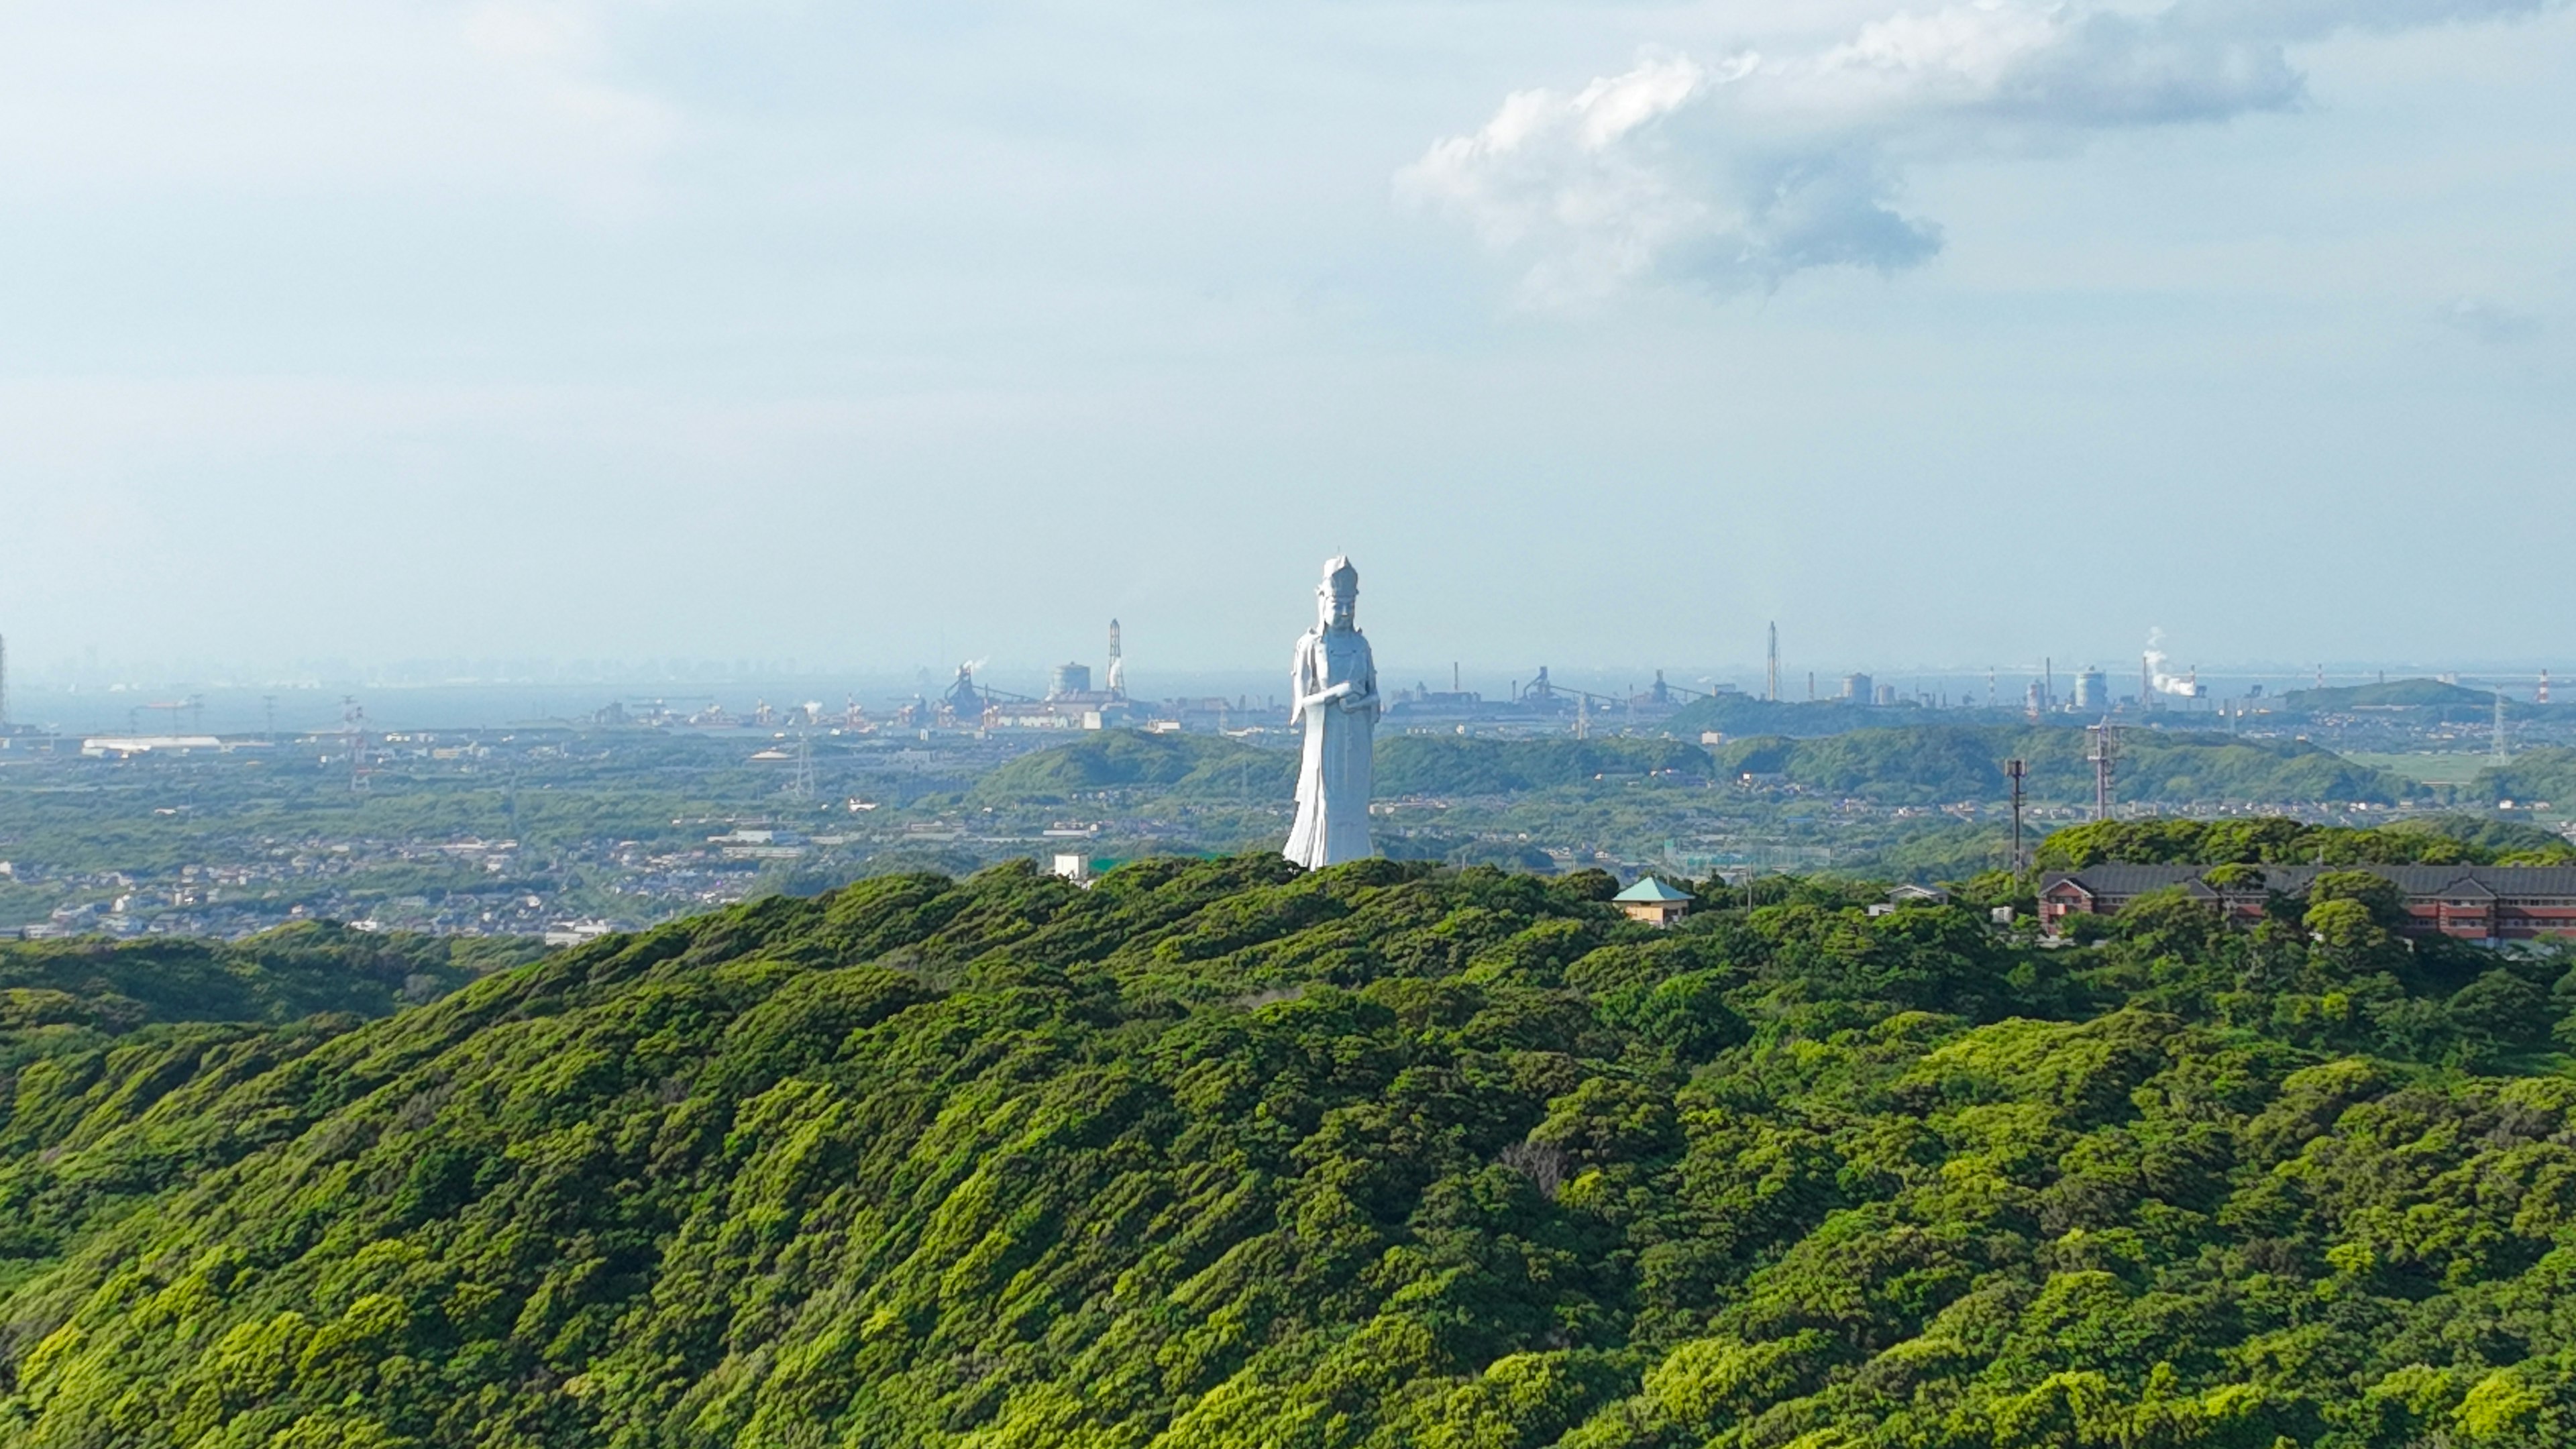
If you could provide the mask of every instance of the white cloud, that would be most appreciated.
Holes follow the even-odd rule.
[[[1572,92],[1542,89],[1514,93],[1478,132],[1442,139],[1397,176],[1398,195],[1463,217],[1491,248],[1525,260],[1524,295],[1538,304],[1580,304],[1641,280],[1684,281],[1721,293],[1768,289],[1800,271],[1836,265],[1896,271],[1928,260],[1943,244],[1937,222],[1905,213],[1901,200],[1908,166],[1963,156],[2063,148],[2108,130],[2218,121],[2299,106],[2305,85],[2286,48],[2344,30],[2385,31],[2533,13],[2551,0],[2273,0],[2255,5],[2183,0],[2149,12],[2095,0],[1980,0],[1875,19],[1833,44],[1775,53],[1744,49],[1711,63],[1660,50]]]

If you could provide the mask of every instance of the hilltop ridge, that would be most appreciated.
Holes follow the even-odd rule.
[[[2576,1420],[2576,1339],[2557,1312],[2576,1245],[2576,1100],[2549,1030],[2570,1004],[2551,962],[2392,942],[2364,898],[2316,898],[2306,926],[2233,933],[2188,903],[2140,902],[2099,945],[2035,951],[1962,904],[1863,914],[1868,889],[1796,880],[1716,894],[1670,932],[1629,923],[1602,902],[1617,882],[1373,861],[1310,874],[1262,855],[1123,867],[1086,892],[1024,868],[878,878],[815,898],[778,897],[557,953],[388,1018],[247,1026],[187,1060],[98,1044],[12,1071],[0,1141],[0,1435],[13,1445],[1066,1445],[1894,1445],[2556,1443]]]

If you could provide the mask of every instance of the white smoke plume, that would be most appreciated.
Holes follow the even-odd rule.
[[[2149,686],[2154,692],[2178,697],[2193,698],[2201,697],[2205,692],[2192,675],[2178,675],[2167,671],[2168,656],[2163,647],[2165,636],[2162,628],[2151,628],[2147,647],[2143,654],[2144,670]]]
[[[1516,91],[1478,131],[1440,140],[1395,179],[1399,196],[1460,216],[1493,248],[1525,260],[1524,294],[1536,304],[1579,304],[1640,280],[1682,281],[1722,294],[1773,288],[1802,270],[1843,264],[1892,272],[1923,263],[1943,246],[1939,224],[1901,208],[1907,168],[1930,159],[2062,149],[2105,131],[2225,120],[2299,105],[2305,90],[2288,48],[2350,29],[2384,31],[2536,13],[2556,0],[2179,0],[2151,9],[2099,0],[1982,0],[1874,20],[1838,43],[1798,53],[1737,52],[1706,62],[1678,52],[1648,52],[1628,71],[1577,88]]]

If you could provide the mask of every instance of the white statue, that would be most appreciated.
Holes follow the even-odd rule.
[[[1358,577],[1348,559],[1338,556],[1325,563],[1325,577],[1318,590],[1320,621],[1297,642],[1292,674],[1292,700],[1304,732],[1302,766],[1296,793],[1298,812],[1283,854],[1310,869],[1373,856],[1369,819],[1373,733],[1381,708],[1371,648],[1354,623]]]

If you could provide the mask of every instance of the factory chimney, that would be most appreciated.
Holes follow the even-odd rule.
[[[1766,680],[1766,699],[1776,702],[1780,699],[1779,684],[1779,655],[1776,620],[1768,625],[1768,650]]]
[[[1113,617],[1109,625],[1108,658],[1105,685],[1107,692],[1115,698],[1123,698],[1125,694],[1125,683],[1121,645],[1121,631],[1119,621]]]

